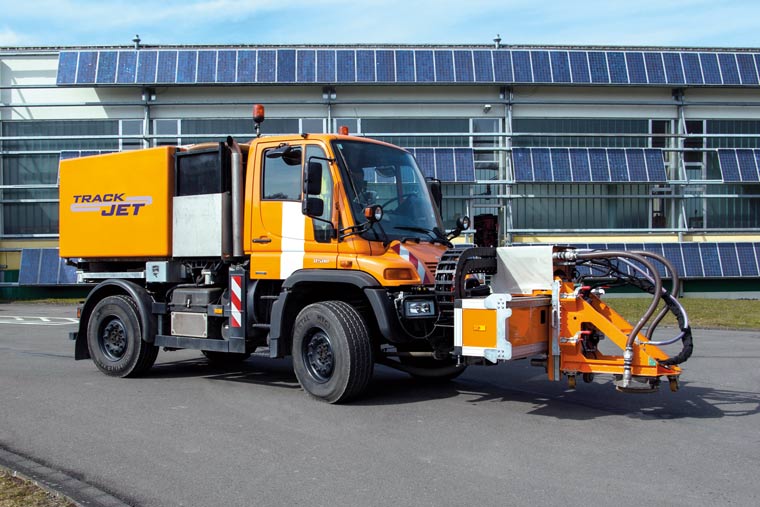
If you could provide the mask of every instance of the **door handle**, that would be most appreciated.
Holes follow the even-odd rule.
[[[261,237],[252,240],[252,243],[263,244],[271,243],[272,239],[267,237]]]

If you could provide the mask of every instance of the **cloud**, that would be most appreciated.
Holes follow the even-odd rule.
[[[24,36],[21,35],[7,27],[0,27],[0,46],[18,46],[24,44]]]

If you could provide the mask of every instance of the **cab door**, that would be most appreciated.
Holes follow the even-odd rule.
[[[256,158],[260,177],[254,186],[253,200],[259,203],[251,208],[251,277],[263,279],[285,279],[297,270],[307,268],[335,268],[337,261],[337,241],[323,232],[327,225],[303,215],[301,202],[302,196],[303,167],[310,156],[326,157],[324,151],[319,145],[303,143],[291,143],[287,155],[267,157],[274,150],[282,149],[277,143],[267,144],[262,143]],[[323,181],[321,197],[325,200],[325,216],[332,216],[332,180],[328,163],[323,161],[323,179],[330,180],[327,184]]]

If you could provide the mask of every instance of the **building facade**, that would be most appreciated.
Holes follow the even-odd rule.
[[[393,46],[270,47],[266,46],[204,47],[140,46],[85,48],[0,48],[0,246],[7,283],[16,280],[23,248],[55,248],[58,229],[57,171],[60,157],[161,145],[252,137],[251,104],[262,103],[268,107],[262,133],[335,132],[343,124],[353,133],[381,139],[413,150],[425,174],[442,180],[444,192],[443,219],[450,228],[458,216],[469,215],[474,223],[471,239],[480,244],[559,243],[653,250],[667,255],[691,281],[691,290],[754,291],[760,267],[760,50],[593,47]]]

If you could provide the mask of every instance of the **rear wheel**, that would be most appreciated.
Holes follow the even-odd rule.
[[[129,297],[123,295],[107,296],[96,304],[90,316],[87,327],[87,343],[91,358],[100,371],[110,376],[124,377],[137,376],[149,370],[154,363],[158,353],[158,347],[144,341],[139,318],[139,310],[135,302]]]
[[[359,395],[366,389],[373,372],[372,348],[366,324],[359,313],[351,306],[342,301],[328,301],[307,306],[298,315],[294,326],[292,352],[294,370],[299,382],[306,392],[315,397],[331,403],[345,402]]]

